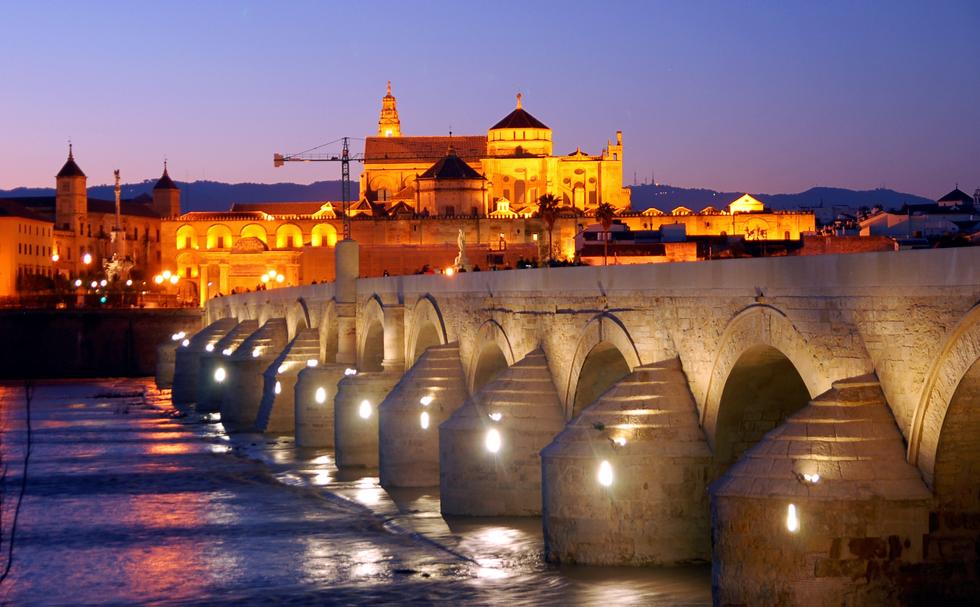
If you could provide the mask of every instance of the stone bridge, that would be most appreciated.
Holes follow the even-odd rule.
[[[378,467],[383,486],[439,486],[444,514],[542,516],[548,560],[608,566],[713,562],[713,592],[718,604],[874,604],[969,596],[978,591],[980,506],[980,248],[718,261],[641,266],[589,267],[357,279],[356,244],[338,244],[338,282],[212,299],[206,307],[206,328],[176,348],[173,376],[175,400],[220,413],[231,429],[295,434],[297,445],[334,448],[339,467]]]

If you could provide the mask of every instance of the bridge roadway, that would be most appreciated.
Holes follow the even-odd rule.
[[[589,267],[357,279],[357,243],[338,244],[338,282],[216,298],[205,307],[205,329],[182,344],[162,344],[160,382],[172,379],[174,399],[218,410],[230,428],[295,434],[298,445],[334,448],[339,467],[378,467],[384,487],[439,486],[443,512],[464,515],[541,515],[548,560],[603,565],[674,564],[711,559],[714,593],[717,604],[859,604],[977,596],[980,541],[980,248],[736,260],[637,266]]]

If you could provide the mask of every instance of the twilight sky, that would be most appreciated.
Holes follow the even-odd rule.
[[[339,166],[325,163],[272,166],[273,151],[297,152],[344,135],[362,137],[374,133],[386,80],[392,80],[405,135],[480,134],[514,107],[514,93],[523,91],[526,108],[554,130],[555,153],[598,152],[618,128],[624,131],[625,182],[655,179],[672,185],[767,193],[796,192],[818,184],[864,189],[882,186],[936,198],[958,183],[970,193],[980,185],[980,3],[976,1],[718,2],[385,2],[33,2],[0,4],[0,188],[53,185],[70,137],[90,185],[111,182],[113,168],[121,168],[125,182],[158,177],[166,155],[174,179],[303,183],[339,177]]]

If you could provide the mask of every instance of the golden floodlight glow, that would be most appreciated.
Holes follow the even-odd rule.
[[[314,368],[318,366],[318,360],[316,359],[308,359],[306,362],[307,367],[312,368]]]
[[[363,419],[369,419],[372,414],[372,410],[371,403],[366,399],[361,401],[358,412],[360,417]],[[423,427],[423,428],[427,428],[427,422]]]
[[[814,484],[818,483],[820,480],[820,475],[816,473],[810,474],[805,472],[802,476],[805,481]]]
[[[430,405],[433,400],[433,396],[431,395],[426,395],[420,399],[420,403],[422,406],[426,406]]]
[[[500,450],[502,443],[501,435],[496,428],[492,428],[486,433],[485,444],[486,449],[491,453],[496,453]]]
[[[276,281],[279,283],[283,283],[285,278],[284,275],[280,274],[279,273],[276,277]]]
[[[282,389],[280,381],[276,381],[274,388],[274,393],[278,395],[279,394],[280,394]]]
[[[614,443],[621,447],[626,445],[627,441],[625,437],[620,436],[613,439]]]
[[[614,476],[611,464],[606,460],[602,460],[599,466],[597,476],[598,481],[602,486],[609,487],[613,482]]]
[[[233,351],[231,347],[227,348],[222,351],[223,355],[228,356],[230,356],[231,355]]]
[[[493,412],[489,414],[489,418],[495,422],[499,422],[502,418],[502,414],[499,412]]]
[[[171,284],[175,285],[177,284],[179,280],[179,276],[175,275],[170,276],[169,280]]]
[[[172,275],[171,271],[167,270],[163,271],[162,276],[164,280],[168,280],[170,279]]]
[[[324,387],[318,387],[315,392],[315,402],[318,404],[324,404],[326,399],[326,392]]]
[[[455,272],[455,270],[453,267],[450,267],[446,268],[445,273],[448,276],[453,276]]]
[[[252,353],[253,358],[256,358],[260,356],[261,352],[261,347],[258,347],[258,346],[253,348]]]
[[[214,350],[214,344],[213,344],[210,343],[205,346],[205,350],[208,352],[213,352]]]
[[[357,374],[357,370],[352,368],[346,368],[344,372],[345,376],[352,376]]]
[[[288,362],[284,362],[279,366],[277,370],[277,374],[280,374],[288,370],[289,365]]]
[[[82,260],[85,265],[88,265],[92,263],[92,257],[90,253],[85,253],[83,256]]]
[[[800,526],[800,522],[798,517],[796,508],[794,504],[789,504],[787,510],[786,525],[789,532],[794,533],[799,532]]]
[[[51,257],[52,262],[58,262],[60,258],[59,254],[58,253],[54,253]]]
[[[154,278],[154,282],[159,285],[163,283],[164,279],[164,277],[163,276],[158,274]]]
[[[423,430],[428,429],[430,424],[430,417],[427,411],[423,411],[420,415],[420,425]]]
[[[226,370],[222,367],[218,367],[214,373],[214,379],[217,383],[221,383],[225,380],[226,376]]]
[[[270,278],[268,274],[263,274],[261,277],[261,281],[262,283],[266,283],[269,282]]]

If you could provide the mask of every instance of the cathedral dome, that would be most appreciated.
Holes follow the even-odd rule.
[[[454,149],[450,147],[448,154],[438,161],[417,178],[421,180],[425,179],[446,180],[462,180],[471,179],[482,180],[485,178],[455,153]]]
[[[552,152],[552,132],[550,128],[525,110],[522,106],[522,95],[517,93],[517,105],[515,109],[489,129],[488,136],[488,153],[492,156],[550,156]]]

